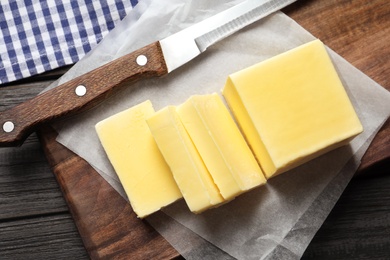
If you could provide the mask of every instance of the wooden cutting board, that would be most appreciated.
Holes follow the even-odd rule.
[[[86,249],[91,258],[155,259],[180,258],[179,253],[149,225],[144,221],[137,219],[130,206],[88,163],[55,141],[56,133],[51,127],[46,127],[39,132],[41,143],[68,205]],[[386,0],[367,1],[363,0],[348,1],[330,0],[301,0],[282,10],[315,36],[385,88],[390,90],[390,83],[387,78],[390,73],[390,49],[388,45],[390,38],[390,23],[388,18],[390,13],[390,3]],[[385,166],[390,167],[390,121],[388,120],[376,137],[365,155],[357,174],[372,174],[377,172]]]

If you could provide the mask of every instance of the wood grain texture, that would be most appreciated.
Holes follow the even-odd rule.
[[[52,174],[45,158],[41,147],[36,137],[35,139],[16,151],[10,148],[0,149],[0,219],[4,221],[8,219],[12,219],[29,216],[36,216],[42,214],[48,214],[67,211],[67,206],[61,194],[58,189],[58,185],[52,177]],[[20,164],[21,160],[25,163]]]
[[[41,141],[44,145],[50,163],[57,180],[61,188],[90,257],[95,259],[172,259],[179,256],[176,250],[171,247],[167,241],[163,238],[151,227],[145,222],[138,219],[129,204],[85,161],[58,143],[54,142],[56,134],[51,128],[45,128],[40,131]]]
[[[0,245],[0,259],[57,259],[62,256],[71,256],[71,259],[87,259],[87,255],[85,249],[81,246],[81,240],[76,228],[73,224],[73,220],[69,215],[65,216],[58,214],[54,214],[43,217],[43,216],[32,218],[20,219],[13,221],[0,221],[1,236]]]
[[[0,148],[0,214],[5,208],[8,212],[0,216],[0,259],[89,259],[80,237],[87,238],[87,234],[75,232],[75,227],[54,178],[48,167],[43,166],[45,159],[34,134],[20,148]],[[390,162],[382,153],[389,154],[389,132],[382,131],[390,126],[388,121],[364,156],[360,171],[366,174],[354,178],[305,252],[303,259],[387,259],[390,254],[390,227],[389,209],[390,201],[388,197],[390,193],[389,177]],[[332,0],[299,0],[284,11],[337,52],[384,87],[389,89],[389,47],[389,21],[390,13],[389,2],[385,0],[364,1],[360,0],[351,1],[347,0],[338,1]],[[24,96],[32,97],[52,81],[66,72],[64,68],[9,84],[0,87],[0,111],[25,100]],[[69,151],[60,149],[53,153],[60,163],[67,160]],[[75,178],[80,178],[85,172],[73,172]],[[81,225],[87,226],[92,221],[84,221]],[[333,31],[337,31],[338,37],[333,37]],[[72,174],[68,172],[64,176],[71,178]],[[349,43],[348,47],[344,47],[341,43]],[[84,187],[76,184],[73,188]],[[75,218],[75,223],[83,221]],[[350,23],[343,21],[345,16]],[[95,234],[94,238],[103,239]],[[154,244],[147,244],[151,249]],[[53,138],[48,142],[56,142]]]
[[[374,177],[366,176],[353,179],[348,186],[330,214],[314,238],[303,256],[302,260],[317,259],[389,259],[390,251],[390,178],[385,175]]]
[[[43,124],[47,123],[59,118],[73,114],[92,107],[103,100],[110,94],[124,84],[146,78],[164,75],[167,71],[160,45],[157,41],[134,52],[119,58],[118,59],[80,76],[55,88],[41,94],[8,110],[0,112],[0,126],[9,121],[14,124],[14,129],[10,132],[5,132],[0,127],[0,146],[12,146],[19,145],[24,141],[27,136]],[[75,92],[76,87],[81,85],[86,88],[86,93],[82,96],[77,96]],[[139,55],[144,55],[147,59],[146,65],[138,65],[136,60]]]
[[[368,1],[339,1],[335,0],[323,1],[301,0],[286,8],[283,11],[316,37],[322,40],[324,43],[343,57],[353,65],[370,77],[386,89],[390,91],[390,63],[389,59],[390,55],[389,41],[390,29],[390,2],[381,0]],[[390,123],[389,119],[382,128],[370,146],[366,154],[362,159],[362,163],[357,172],[358,175],[367,173],[367,169],[379,163],[390,162]]]
[[[2,221],[15,219],[23,217],[31,217],[44,214],[50,214],[67,211],[67,205],[63,198],[58,185],[54,179],[41,145],[35,133],[25,141],[23,146],[16,149],[12,148],[0,148],[0,220]],[[17,83],[11,84],[0,90],[0,111],[10,108],[35,96],[52,82],[52,80],[26,83],[21,84]]]
[[[0,259],[51,259],[65,257],[62,259],[86,259],[88,256],[58,185],[47,162],[41,145],[35,133],[29,136],[22,147],[14,148],[0,148]],[[51,76],[45,76],[35,77],[8,84],[0,89],[0,112],[35,96],[66,70],[57,70],[57,77],[53,76],[56,72],[50,72]]]

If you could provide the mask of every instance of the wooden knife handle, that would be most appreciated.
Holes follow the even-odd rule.
[[[27,136],[43,124],[61,117],[80,111],[97,103],[103,99],[112,92],[113,88],[127,83],[136,81],[143,78],[163,75],[167,74],[167,70],[159,42],[155,42],[136,51],[126,55],[107,64],[37,96],[36,97],[10,109],[0,113],[0,146],[14,146],[21,145]]]

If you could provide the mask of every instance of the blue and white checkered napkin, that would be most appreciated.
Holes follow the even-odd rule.
[[[137,4],[138,0],[67,0],[57,1],[35,0],[0,0],[0,84],[20,79],[69,64],[75,63],[97,44],[109,31],[115,27],[116,23],[126,16],[127,12]]]

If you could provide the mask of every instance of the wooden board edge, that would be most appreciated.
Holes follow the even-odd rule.
[[[87,252],[92,259],[110,258],[139,259],[175,259],[180,258],[180,254],[159,234],[147,223],[137,218],[130,205],[84,160],[54,140],[57,134],[52,127],[48,126],[41,129],[38,133],[39,138],[54,175],[60,187]]]

